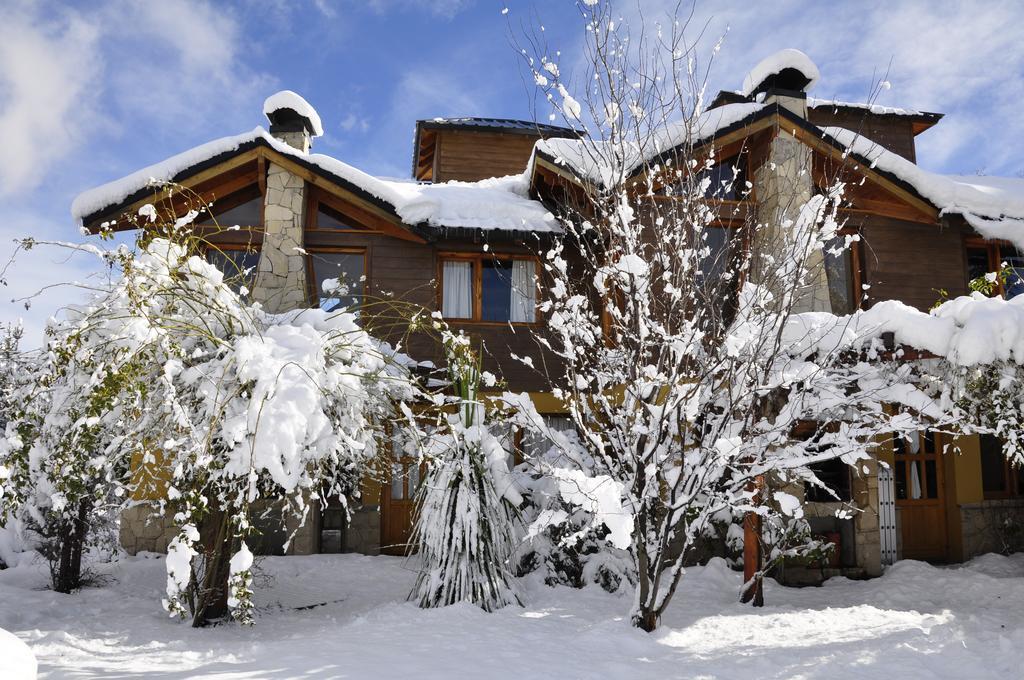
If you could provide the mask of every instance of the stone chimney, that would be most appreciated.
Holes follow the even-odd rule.
[[[301,96],[291,90],[284,90],[268,97],[264,103],[264,112],[270,123],[269,133],[305,154],[311,149],[313,137],[321,136],[323,132],[320,119],[314,108]]]
[[[306,195],[307,187],[303,179],[277,164],[272,162],[267,164],[266,191],[264,199],[264,238],[252,294],[269,312],[279,313],[309,305],[306,274],[306,260],[303,254]],[[270,122],[270,134],[302,153],[309,153],[312,137],[323,135],[320,118],[311,105],[294,92],[286,90],[270,96],[264,103],[264,113]]]
[[[809,238],[809,234],[796,232],[800,210],[814,196],[811,149],[783,128],[778,128],[771,142],[767,157],[754,172],[754,180],[758,222],[762,224],[755,242],[755,251],[764,257],[755,257],[751,273],[752,281],[774,288],[784,287],[786,281],[773,280],[773,274],[782,259],[792,253],[794,242]],[[802,118],[807,119],[806,90],[813,86],[819,75],[818,69],[805,54],[797,50],[786,49],[768,57],[754,67],[744,80],[742,92],[749,98],[782,108]],[[819,250],[808,255],[806,264],[809,280],[806,286],[798,292],[793,311],[797,313],[811,311],[832,311],[823,252]],[[773,290],[778,300],[780,291]]]

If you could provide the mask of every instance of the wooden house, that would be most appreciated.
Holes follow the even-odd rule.
[[[293,95],[268,99],[269,128],[212,142],[80,196],[72,211],[92,231],[152,200],[149,177],[177,181],[212,203],[218,222],[242,227],[213,237],[227,257],[253,268],[252,295],[271,310],[340,303],[321,291],[321,281],[343,275],[355,287],[354,295],[390,296],[435,309],[485,343],[487,368],[502,377],[510,390],[529,392],[539,410],[557,422],[561,409],[543,376],[512,359],[512,355],[542,357],[531,332],[543,326],[536,307],[545,290],[536,252],[561,230],[551,214],[574,188],[600,181],[572,149],[582,143],[576,130],[513,120],[468,118],[433,119],[417,122],[411,181],[383,180],[309,149],[320,123],[303,99]],[[940,122],[941,114],[813,99],[805,93],[812,79],[792,67],[770,73],[745,93],[721,92],[706,115],[702,144],[718,163],[739,167],[755,188],[741,201],[719,197],[725,228],[730,214],[759,208],[761,168],[782,158],[803,165],[808,197],[840,168],[862,180],[852,185],[845,217],[861,239],[847,257],[829,264],[827,307],[840,314],[890,298],[927,311],[945,289],[950,296],[965,293],[969,280],[1006,262],[1024,269],[1024,256],[997,236],[1008,224],[1024,230],[1023,180],[940,176],[916,166],[915,138]],[[922,433],[918,441],[884,447],[877,460],[855,472],[845,465],[818,471],[863,512],[846,521],[835,517],[836,504],[809,494],[805,501],[813,529],[839,543],[836,571],[871,576],[900,557],[953,562],[1002,547],[1002,519],[1024,513],[1024,478],[1003,459],[998,440],[961,436],[958,455],[942,455],[946,442],[939,434]],[[364,485],[360,506],[346,527],[339,507],[323,507],[299,532],[290,552],[402,551],[408,539],[417,466],[397,457],[390,483]],[[124,514],[121,539],[127,551],[164,550],[170,536],[166,522],[141,506]],[[413,344],[408,350],[417,359],[436,359],[433,347]],[[267,537],[281,535],[268,526]]]

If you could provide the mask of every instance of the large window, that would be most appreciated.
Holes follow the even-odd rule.
[[[223,245],[216,248],[208,248],[206,252],[206,259],[223,273],[226,281],[235,291],[241,293],[243,288],[247,291],[252,291],[256,276],[260,253],[256,249]]]
[[[442,313],[445,318],[489,322],[535,323],[537,314],[536,259],[488,255],[452,255],[441,257],[441,303]]]
[[[743,168],[743,159],[738,156],[718,162],[713,166],[699,172],[695,177],[697,184],[709,180],[704,192],[705,198],[720,200],[738,201],[743,199],[749,191],[746,186],[746,177]]]
[[[1002,443],[997,437],[990,435],[980,435],[981,466],[983,493],[985,499],[1005,498],[1024,495],[1024,475],[1018,467],[1011,464],[1004,453]]]
[[[967,271],[968,283],[985,275],[1000,271],[1005,264],[1009,269],[1009,277],[1005,281],[997,280],[995,289],[996,293],[1009,299],[1024,293],[1024,253],[1009,245],[999,242],[988,242],[974,241],[967,244]]]
[[[366,286],[366,260],[365,251],[352,249],[346,250],[310,250],[307,270],[312,290],[310,296],[315,305],[326,311],[357,308],[363,299]]]

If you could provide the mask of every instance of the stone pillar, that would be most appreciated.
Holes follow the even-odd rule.
[[[879,490],[878,461],[873,457],[869,460],[858,462],[852,481],[852,491],[853,501],[860,511],[854,519],[856,562],[858,568],[862,569],[866,576],[880,576],[882,572],[881,549],[881,536],[879,516]]]
[[[769,288],[776,297],[793,283],[792,277],[784,274],[779,277],[776,270],[787,264],[793,265],[793,256],[801,250],[811,235],[800,231],[799,213],[813,196],[812,153],[810,148],[785,131],[780,129],[770,144],[769,152],[763,164],[754,171],[754,180],[759,228],[754,243],[755,256],[751,266],[751,280]],[[792,312],[831,311],[829,291],[823,252],[816,248],[806,259],[807,282],[797,295]]]
[[[254,299],[262,304],[267,311],[279,313],[309,305],[306,281],[305,257],[300,250],[304,243],[305,184],[303,180],[282,167],[272,163],[268,167],[264,213],[264,238],[253,293]]]

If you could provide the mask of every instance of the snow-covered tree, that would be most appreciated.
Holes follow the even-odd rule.
[[[810,166],[765,160],[759,209],[730,213],[715,197],[747,198],[753,185],[722,169],[706,140],[729,122],[734,110],[706,110],[697,49],[685,39],[685,22],[669,20],[652,31],[630,30],[603,1],[581,5],[587,29],[585,68],[573,93],[568,76],[540,41],[529,41],[538,54],[523,53],[535,81],[567,123],[588,133],[582,140],[548,140],[540,148],[581,177],[561,217],[566,236],[542,253],[548,294],[542,308],[548,324],[537,340],[561,360],[561,368],[548,373],[555,396],[565,401],[584,453],[598,462],[602,475],[588,478],[577,465],[581,454],[566,446],[563,469],[552,471],[567,481],[568,496],[593,507],[593,516],[611,528],[610,540],[633,554],[638,582],[631,618],[634,625],[652,631],[671,600],[700,537],[724,510],[747,517],[746,565],[751,575],[742,597],[760,601],[760,581],[772,560],[765,561],[760,526],[789,527],[801,504],[787,489],[808,484],[823,486],[811,466],[838,457],[851,464],[864,458],[882,434],[906,430],[926,414],[938,415],[930,397],[915,386],[913,368],[891,361],[863,361],[881,357],[868,332],[858,337],[847,319],[829,314],[825,259],[842,253],[856,237],[842,237],[838,215],[844,188],[839,180],[819,192],[780,189],[771,203],[765,187],[795,185],[810,176]],[[508,394],[524,413],[530,405]]]
[[[422,564],[411,598],[424,608],[445,606],[461,602],[471,602],[488,612],[512,604],[521,604],[514,578],[513,556],[517,546],[517,508],[523,501],[507,469],[507,453],[489,427],[485,406],[479,392],[482,379],[493,385],[494,378],[482,372],[480,357],[472,348],[468,337],[445,330],[443,337],[451,395],[441,401],[451,410],[436,427],[421,436],[428,469],[418,493],[413,542],[419,548]]]
[[[97,254],[112,272],[109,282],[93,285],[91,298],[48,326],[45,360],[14,396],[0,468],[0,497],[4,511],[70,523],[89,516],[92,508],[115,499],[123,506],[132,495],[160,499],[158,512],[171,511],[179,532],[168,547],[166,609],[173,615],[192,615],[195,626],[230,613],[244,622],[251,622],[251,556],[245,540],[255,531],[249,519],[254,502],[271,499],[303,518],[313,497],[346,496],[374,459],[382,421],[402,425],[398,401],[417,399],[418,387],[409,370],[410,360],[361,329],[355,312],[304,309],[278,315],[267,314],[203,256],[212,246],[189,227],[203,206],[178,220],[148,204],[135,219],[140,230],[136,247],[67,246]]]

